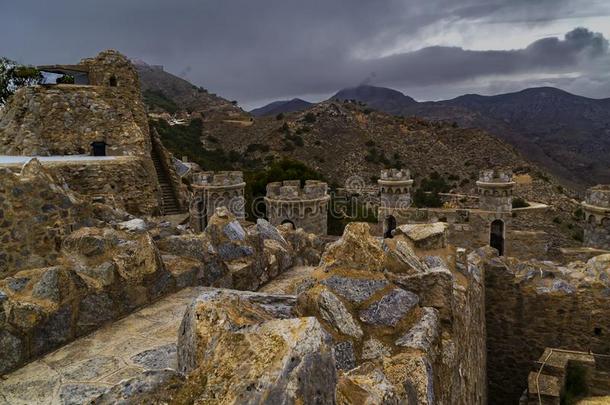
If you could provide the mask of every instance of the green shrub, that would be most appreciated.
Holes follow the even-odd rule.
[[[74,76],[65,74],[67,75],[65,75],[61,76],[56,79],[56,83],[59,84],[73,84],[75,83],[75,79]]]
[[[201,142],[201,137],[203,125],[201,119],[192,119],[188,125],[176,125],[170,126],[165,120],[156,120],[150,121],[151,128],[156,129],[165,147],[178,157],[187,156],[189,160],[198,164],[205,170],[229,170],[233,169],[233,165],[231,161],[221,148],[210,150],[205,149]]]
[[[246,152],[249,153],[257,152],[258,151],[263,152],[267,152],[271,149],[268,145],[264,144],[255,143],[253,144],[249,144],[247,147]]]
[[[314,113],[310,112],[306,114],[304,118],[306,123],[312,123],[316,122],[316,117]]]
[[[148,89],[143,92],[143,98],[145,103],[149,108],[154,109],[160,109],[169,113],[172,114],[176,113],[179,109],[178,105],[170,98],[161,91]]]
[[[284,114],[280,112],[280,113],[276,115],[276,120],[282,120],[284,118]]]

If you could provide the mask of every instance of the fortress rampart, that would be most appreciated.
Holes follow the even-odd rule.
[[[282,182],[275,182],[267,184],[267,193],[265,199],[266,208],[269,221],[272,225],[277,226],[286,223],[290,223],[296,228],[302,228],[307,232],[322,235],[327,234],[327,216],[328,204],[330,197],[327,191],[328,187],[327,183],[315,180],[306,180],[305,185],[301,188],[299,180],[287,180]]]

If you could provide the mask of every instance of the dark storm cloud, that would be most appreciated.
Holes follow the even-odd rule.
[[[505,21],[548,21],[577,13],[594,13],[601,15],[610,9],[598,0],[341,0],[164,0],[118,0],[94,1],[56,0],[52,2],[20,0],[3,2],[0,11],[0,54],[28,63],[70,63],[108,48],[115,48],[130,56],[155,64],[163,64],[167,69],[228,98],[246,101],[303,94],[329,93],[341,87],[356,85],[363,82],[388,85],[423,86],[435,83],[452,83],[488,75],[536,72],[563,72],[606,57],[608,44],[603,37],[584,30],[575,30],[562,39],[542,39],[525,48],[511,51],[472,51],[448,47],[431,47],[412,52],[381,57],[389,44],[416,38],[428,27],[463,22],[486,24]]]

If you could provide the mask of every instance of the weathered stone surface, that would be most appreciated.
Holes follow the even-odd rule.
[[[384,268],[385,256],[381,246],[381,241],[371,236],[369,224],[354,222],[348,224],[345,229],[342,238],[328,246],[323,254],[321,261],[322,266],[328,271],[333,268],[344,267],[363,270],[376,271],[380,271]]]
[[[222,397],[222,403],[332,403],[334,398],[334,388],[336,380],[335,364],[330,344],[330,338],[315,318],[295,318],[266,321],[230,331],[221,320],[210,333],[217,334],[217,339],[209,340],[196,348],[198,361],[190,375],[189,382],[184,390],[191,397],[202,403],[214,401]],[[179,352],[179,368],[184,369],[183,359]],[[204,386],[198,381],[207,381]],[[185,360],[190,364],[190,357]]]
[[[122,381],[98,397],[91,401],[91,404],[98,405],[131,404],[158,403],[169,403],[175,393],[184,383],[184,377],[180,374],[173,370],[166,369],[164,370],[152,370],[146,371],[136,377]]]
[[[397,273],[416,274],[425,272],[429,269],[420,258],[416,254],[414,250],[410,247],[408,243],[403,240],[396,238],[394,242],[393,241],[395,248],[388,251],[388,270]]]
[[[435,267],[427,272],[406,276],[389,273],[387,275],[388,279],[400,286],[418,295],[421,306],[429,307],[433,307],[439,310],[442,318],[448,320],[450,319],[453,306],[453,296],[446,292],[451,291],[454,277],[449,269],[442,267]]]
[[[363,360],[374,360],[379,359],[385,356],[390,356],[391,354],[390,349],[377,339],[373,338],[370,338],[364,342],[362,349],[362,356],[361,356]]]
[[[341,333],[358,339],[362,337],[363,333],[359,325],[355,322],[350,313],[339,299],[327,289],[322,289],[317,296],[316,300],[318,311],[322,318],[327,322],[335,329]],[[310,293],[314,291],[313,289]]]
[[[376,405],[395,405],[404,404],[409,405],[417,403],[408,400],[408,398],[399,396],[394,387],[388,380],[381,370],[375,367],[370,363],[366,363],[361,366],[341,376],[337,385],[336,396],[337,405],[353,405],[357,404]]]
[[[396,235],[403,234],[407,236],[414,244],[416,248],[423,249],[437,249],[444,248],[447,243],[447,234],[448,224],[441,222],[435,222],[437,223],[425,224],[408,224],[399,226],[396,230]]]
[[[6,330],[0,330],[0,375],[12,369],[22,361],[23,354],[23,343],[19,338],[13,335]]]
[[[178,348],[179,370],[184,373],[188,373],[202,363],[205,352],[203,348],[228,331],[237,331],[247,326],[261,323],[268,320],[279,318],[288,318],[294,316],[293,310],[296,303],[296,297],[292,296],[263,294],[232,290],[210,289],[198,296],[187,309],[182,322],[178,339]]]
[[[360,303],[367,300],[378,291],[390,284],[385,278],[377,279],[363,279],[333,275],[321,281],[321,283],[348,300],[355,303]]]
[[[266,220],[258,217],[256,224],[256,229],[263,239],[273,240],[280,243],[282,246],[286,246],[288,243],[278,230],[273,226]]]
[[[83,383],[84,384],[72,384],[65,384],[61,386],[59,393],[59,398],[62,405],[78,405],[87,403],[105,393],[109,388],[106,387]]]
[[[415,325],[413,325],[409,331],[399,338],[395,343],[398,346],[422,350],[429,353],[438,340],[440,328],[438,312],[436,309],[428,307],[423,307],[421,316]]]
[[[397,395],[408,399],[407,403],[412,404],[430,405],[435,404],[434,378],[432,366],[430,362],[426,357],[410,353],[401,353],[392,357],[387,357],[383,359],[383,372],[387,379],[392,383],[396,390]]]
[[[373,325],[394,326],[408,313],[418,304],[419,300],[418,296],[408,291],[397,288],[395,288],[379,300],[373,303],[368,307],[360,312],[359,316],[362,321]]]
[[[143,351],[130,358],[136,364],[148,369],[177,369],[177,348],[176,344],[172,343],[156,348]]]
[[[355,356],[353,343],[350,341],[344,341],[334,345],[333,349],[333,353],[335,360],[337,369],[342,370],[349,370],[353,369],[356,365],[356,360]]]
[[[33,286],[32,295],[37,298],[44,299],[48,299],[54,301],[59,301],[61,297],[60,294],[59,278],[59,274],[60,268],[50,268],[45,270],[43,274],[40,278],[38,282]]]

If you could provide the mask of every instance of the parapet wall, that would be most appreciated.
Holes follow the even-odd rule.
[[[271,200],[296,200],[323,199],[328,197],[327,191],[328,189],[327,183],[315,180],[306,180],[305,185],[301,188],[299,180],[287,180],[282,182],[275,182],[267,184],[267,192],[266,197]]]
[[[533,362],[541,356],[546,347],[610,354],[610,298],[608,291],[610,284],[610,255],[600,255],[585,263],[577,262],[565,266],[555,265],[549,262],[531,261],[523,262],[513,258],[488,257],[484,265],[486,296],[485,308],[486,314],[488,357],[489,403],[500,404],[515,404],[527,386],[527,378]]]
[[[204,171],[206,172],[194,173],[193,176],[193,184],[197,186],[234,186],[241,185],[244,181],[243,176],[243,172],[239,171],[218,171],[220,172]]]
[[[411,179],[410,171],[407,169],[397,169],[393,168],[391,169],[387,169],[381,170],[380,176],[380,180],[393,181],[402,181]]]
[[[327,192],[328,187],[326,183],[315,180],[307,180],[301,189],[299,180],[286,180],[288,181],[269,183],[267,186],[267,193],[265,200],[267,215],[271,224],[277,226],[286,223],[290,223],[296,228],[302,228],[307,232],[319,235],[325,235],[327,232],[327,216],[328,204],[330,197]]]

